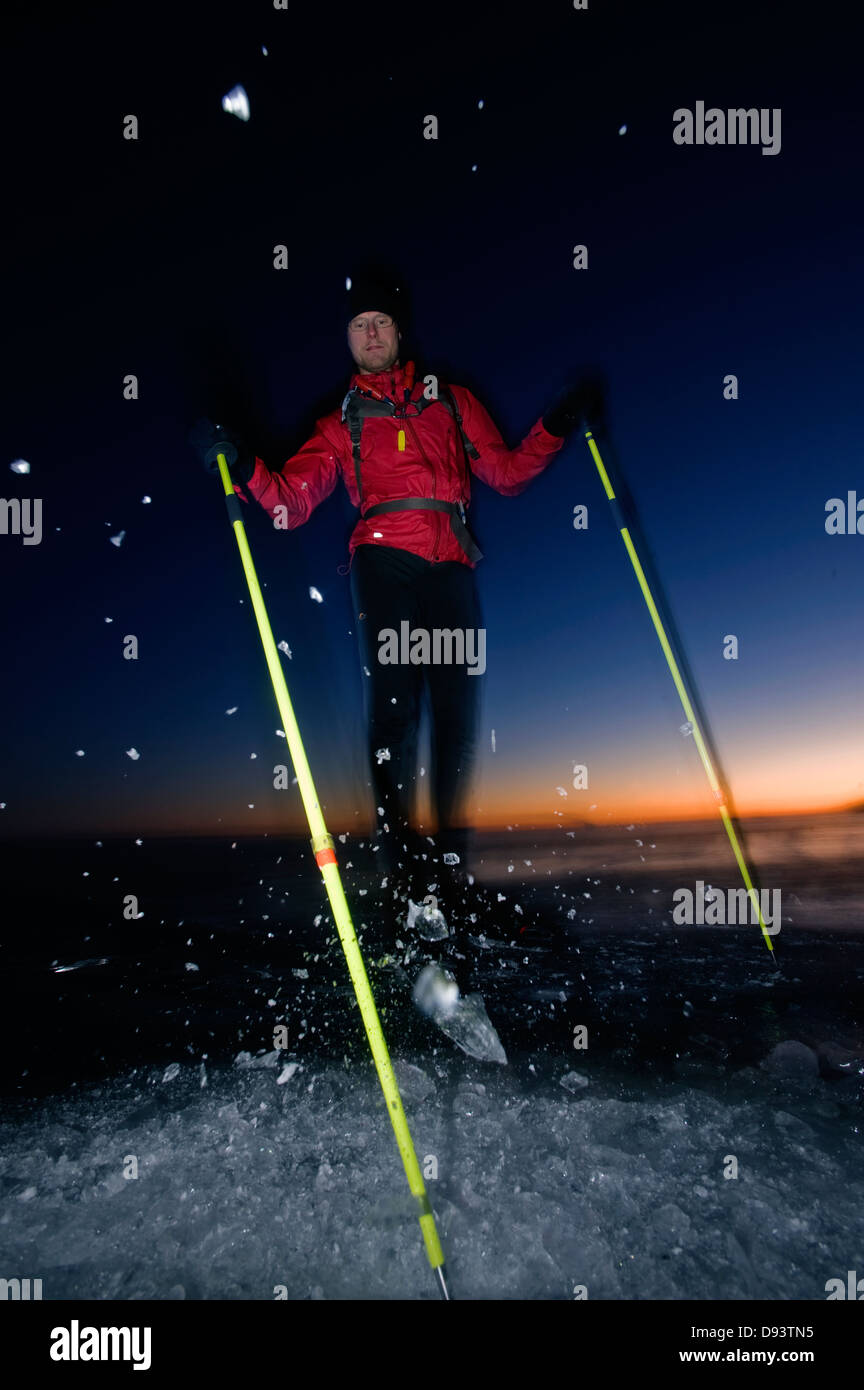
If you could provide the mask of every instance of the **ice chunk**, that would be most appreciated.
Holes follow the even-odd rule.
[[[319,603],[323,603],[323,597],[316,587],[310,585],[309,594],[310,599]]]
[[[787,1040],[776,1045],[762,1063],[764,1069],[775,1074],[787,1076],[815,1076],[819,1074],[819,1066],[817,1054],[810,1048],[799,1041]]]
[[[468,1055],[482,1061],[492,1061],[506,1065],[507,1057],[499,1038],[488,1016],[481,995],[473,994],[463,998],[452,974],[434,963],[425,967],[418,977],[413,990],[413,998],[416,1006]]]
[[[12,471],[18,474],[28,474],[30,471],[30,463],[23,459],[18,459],[9,464],[11,471]]]
[[[572,1093],[576,1093],[589,1085],[589,1079],[583,1075],[575,1071],[571,1071],[561,1078],[559,1084]]]
[[[238,84],[222,97],[222,109],[247,123],[250,116],[248,96],[243,86]]]
[[[259,1068],[268,1068],[277,1066],[281,1059],[281,1052],[277,1049],[267,1053],[254,1057],[247,1051],[240,1051],[234,1059],[234,1066],[242,1069]]]
[[[389,748],[383,748],[376,750],[375,754],[377,762],[379,766],[384,760],[390,760],[391,756]]]
[[[438,940],[449,937],[450,933],[448,925],[443,914],[437,906],[437,901],[429,894],[427,900],[417,905],[410,899],[406,926],[409,930],[415,929],[423,940]]]
[[[393,1062],[393,1068],[401,1094],[405,1100],[413,1103],[420,1102],[437,1091],[435,1083],[422,1068],[397,1057]]]
[[[491,750],[494,754],[496,751],[496,736],[495,731],[493,728],[491,731]]]
[[[200,967],[196,964],[192,962],[185,962],[185,967],[186,971],[197,972],[200,970]]]
[[[278,649],[282,651],[287,655],[289,659],[292,659],[292,655],[291,650],[287,642],[283,640],[278,643]]]
[[[122,544],[126,534],[125,530],[121,530],[117,535],[110,538],[112,544],[119,548]]]
[[[237,712],[239,707],[233,707],[226,709],[225,713],[230,716]]]
[[[444,855],[444,863],[450,866],[457,865],[460,861],[460,856],[454,852],[446,852]]]
[[[163,1083],[169,1082],[176,1078],[180,1072],[180,1066],[178,1063],[174,1062],[167,1067],[163,1075],[162,1080]]]
[[[822,1071],[833,1076],[864,1074],[864,1059],[857,1053],[832,1043],[828,1042],[818,1044],[816,1051]]]
[[[54,964],[52,967],[53,973],[66,973],[90,966],[99,966],[109,964],[109,958],[87,958],[68,965],[62,965]]]
[[[295,1061],[286,1064],[276,1079],[276,1085],[283,1085],[292,1078],[301,1065]]]

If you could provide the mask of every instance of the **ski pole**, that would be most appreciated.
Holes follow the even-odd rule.
[[[240,506],[229,471],[225,452],[218,452],[217,461],[230,521],[237,541],[279,712],[281,717],[311,835],[311,845],[325,885],[368,1040],[409,1185],[417,1205],[418,1215],[428,1260],[437,1278],[442,1298],[449,1299],[442,1248],[405,1115],[400,1094],[341,881],[332,838],[327,831],[296,719],[246,536]]]
[[[773,954],[774,947],[763,917],[758,893],[753,885],[749,869],[732,823],[725,796],[694,712],[660,616],[608,474],[601,457],[591,429],[585,428],[584,435],[597,468],[617,525],[625,545],[688,721],[691,726],[698,751],[751,903],[755,908],[767,947]]]

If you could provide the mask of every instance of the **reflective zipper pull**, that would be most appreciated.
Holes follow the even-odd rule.
[[[405,430],[400,428],[398,432],[397,448],[399,452],[405,452]]]

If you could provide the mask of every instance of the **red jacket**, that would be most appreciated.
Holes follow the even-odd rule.
[[[361,443],[363,511],[382,501],[410,497],[432,497],[451,502],[470,501],[470,475],[457,422],[439,401],[407,419],[374,416],[363,421]],[[348,426],[341,421],[341,407],[316,422],[315,435],[276,472],[271,472],[258,457],[247,490],[287,530],[306,522],[314,509],[333,492],[341,474],[353,504],[360,506]],[[516,450],[508,450],[487,411],[465,387],[451,386],[467,436],[480,455],[469,463],[472,471],[489,486],[504,496],[518,496],[562,448],[564,439],[549,434],[539,420]],[[416,510],[377,515],[366,522],[361,518],[350,537],[350,554],[362,543],[405,549],[429,561],[459,561],[473,567],[452,531],[449,517],[441,512]],[[403,400],[404,376],[401,365],[384,372],[352,376],[351,385],[374,386],[395,401]],[[410,400],[418,400],[424,392],[422,379],[415,382]],[[398,430],[405,429],[405,451],[397,450]]]

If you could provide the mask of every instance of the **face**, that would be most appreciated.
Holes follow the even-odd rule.
[[[401,335],[394,320],[386,328],[378,324],[379,318],[388,316],[379,311],[370,310],[356,315],[349,325],[347,335],[348,343],[353,359],[361,375],[389,370],[398,360]]]

